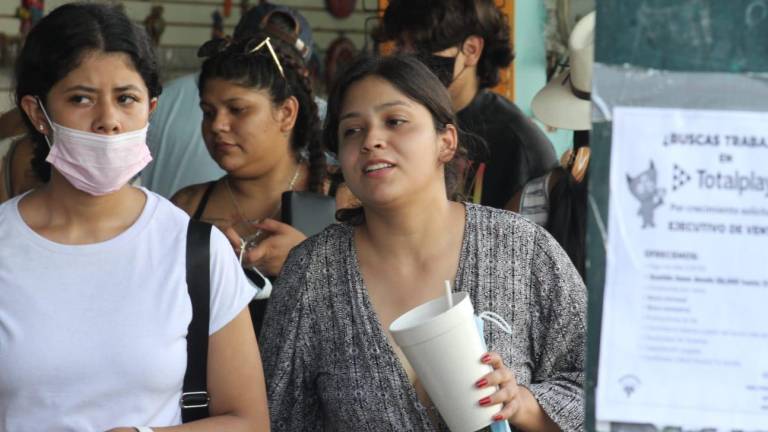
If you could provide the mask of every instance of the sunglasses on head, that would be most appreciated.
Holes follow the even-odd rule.
[[[271,57],[281,76],[285,79],[284,69],[274,49],[269,36],[262,38],[249,40],[244,46],[243,54],[249,55],[258,53],[265,48]],[[233,43],[232,39],[228,37],[210,40],[204,43],[198,50],[197,57],[206,58],[211,57],[228,49]]]

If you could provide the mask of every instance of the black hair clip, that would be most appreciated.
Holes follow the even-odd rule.
[[[232,38],[228,36],[224,38],[218,38],[210,40],[204,43],[200,47],[197,52],[197,57],[201,58],[205,58],[210,57],[227,49],[232,43]]]

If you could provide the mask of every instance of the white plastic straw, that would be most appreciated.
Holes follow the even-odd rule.
[[[445,280],[445,290],[448,308],[450,310],[453,306],[452,293],[451,284],[449,280]]]

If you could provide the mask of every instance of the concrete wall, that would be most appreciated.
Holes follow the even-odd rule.
[[[142,22],[153,5],[164,5],[164,17],[168,25],[162,38],[159,53],[161,64],[165,65],[164,77],[170,78],[197,68],[197,61],[194,54],[199,45],[210,38],[211,13],[224,2],[220,0],[121,0],[133,21]],[[543,21],[545,17],[542,1],[516,0],[515,36],[517,57],[515,61],[516,84],[515,93],[517,103],[526,110],[533,96],[544,83]],[[321,56],[329,44],[337,37],[342,34],[350,38],[359,49],[364,45],[366,19],[374,17],[375,0],[358,0],[354,11],[350,17],[343,19],[335,19],[325,9],[325,0],[273,0],[272,2],[298,8],[312,25]],[[0,33],[18,35],[19,20],[10,17],[20,2],[13,0],[0,0]],[[0,69],[0,112],[11,106],[7,93],[11,86],[8,69]],[[594,7],[594,0],[571,0],[571,9],[577,17]],[[240,9],[237,0],[233,0],[232,16],[225,19],[225,31],[230,33],[239,19]],[[551,136],[559,150],[569,145],[569,136],[560,132]],[[46,0],[46,11],[49,11],[69,0]],[[258,0],[250,0],[251,5],[257,4]]]
[[[122,3],[128,15],[136,22],[143,22],[153,5],[163,5],[166,26],[158,53],[163,70],[164,78],[169,79],[196,69],[199,63],[195,55],[198,46],[210,38],[213,11],[221,8],[222,0],[114,0],[110,3]],[[364,11],[363,6],[370,8],[375,6],[375,0],[358,0],[355,11],[348,17],[343,19],[334,18],[325,8],[325,0],[273,0],[272,3],[288,5],[299,9],[315,30],[314,36],[322,60],[326,48],[336,38],[342,34],[351,39],[358,49],[364,46],[365,40],[364,34],[366,19],[375,15],[375,11]],[[11,0],[0,0],[0,33],[17,36],[20,22],[12,16],[21,1]],[[0,69],[0,113],[12,106],[7,95],[11,87],[9,69]],[[239,0],[233,0],[232,14],[224,20],[226,34],[230,34],[240,17]],[[46,13],[71,0],[46,0]],[[258,0],[250,0],[251,5],[258,4]]]
[[[534,96],[546,83],[545,34],[544,28],[547,17],[543,2],[526,0],[516,0],[515,21],[515,48],[516,54],[515,63],[515,102],[526,114],[531,115],[530,104]],[[559,155],[572,145],[572,132],[565,130],[550,130],[534,119],[541,126],[552,142]],[[571,10],[574,20],[594,9],[594,0],[571,0]]]
[[[214,0],[124,0],[111,2],[116,3],[122,2],[128,15],[138,22],[143,21],[153,5],[162,5],[164,9],[164,17],[168,25],[161,41],[163,45],[196,47],[210,38],[211,13],[223,2]],[[361,46],[364,40],[362,33],[366,16],[372,16],[374,12],[364,12],[363,6],[373,7],[374,1],[357,0],[356,9],[350,17],[339,19],[333,17],[324,9],[324,0],[273,0],[272,3],[283,4],[298,8],[314,27],[322,29],[315,34],[316,41],[321,48],[326,47],[339,33],[344,33],[354,41],[356,45]],[[12,0],[1,0],[0,5],[0,32],[11,34],[18,34],[18,20],[8,16],[13,15],[19,2]],[[234,0],[231,17],[225,19],[225,30],[230,34],[240,16],[238,1]],[[71,1],[65,0],[46,0],[46,12],[60,5]],[[250,0],[252,5],[257,4],[257,0]]]

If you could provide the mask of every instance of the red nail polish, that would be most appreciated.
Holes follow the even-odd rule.
[[[492,416],[493,421],[499,421],[503,420],[503,416],[499,414]]]
[[[487,385],[487,380],[484,378],[479,380],[475,383],[476,387],[481,388]]]
[[[490,397],[485,397],[479,401],[479,404],[482,406],[488,405],[492,402],[491,401]]]
[[[481,357],[481,361],[484,363],[488,363],[490,360],[490,354],[486,354]]]

